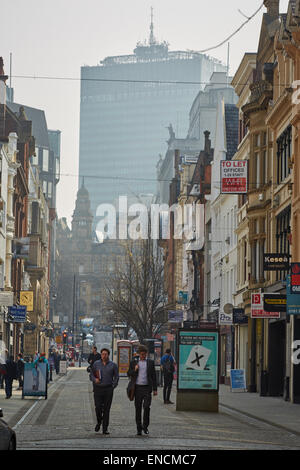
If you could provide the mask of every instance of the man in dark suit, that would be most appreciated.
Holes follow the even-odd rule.
[[[154,361],[147,358],[148,349],[143,345],[139,345],[138,352],[139,357],[134,358],[130,363],[129,369],[127,374],[131,379],[135,380],[135,405],[136,413],[137,435],[142,435],[142,429],[147,436],[149,433],[148,428],[150,420],[150,409],[152,397],[152,390],[155,397],[157,394],[157,385]],[[143,418],[143,425],[142,422],[142,405],[144,409]]]

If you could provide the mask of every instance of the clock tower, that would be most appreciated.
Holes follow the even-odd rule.
[[[84,180],[83,178],[81,188],[78,190],[75,208],[72,219],[72,238],[83,242],[84,240],[88,241],[92,241],[92,228],[93,218],[90,207],[90,200],[88,191],[84,185]]]

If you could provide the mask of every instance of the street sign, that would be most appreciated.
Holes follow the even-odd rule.
[[[274,271],[289,270],[290,255],[288,254],[269,253],[265,253],[263,257],[263,270],[266,271]]]
[[[178,384],[178,390],[206,390],[214,391],[218,390],[218,365],[219,343],[219,333],[214,330],[201,331],[179,330],[178,335]]]
[[[286,312],[286,304],[287,302],[286,295],[274,293],[264,293],[263,295],[264,309],[265,311],[270,312]]]
[[[242,194],[247,193],[248,183],[248,162],[246,161],[223,160],[221,163],[221,193],[238,194]]]
[[[268,312],[264,310],[263,302],[263,298],[264,294],[260,293],[252,293],[251,296],[251,318],[280,318],[280,312]]]
[[[30,312],[34,310],[33,305],[33,291],[21,291],[20,294],[20,305],[26,306],[27,307],[27,311]]]
[[[24,323],[26,320],[26,306],[22,306],[18,305],[16,306],[8,307],[8,315],[11,322],[16,323]]]
[[[242,390],[246,391],[246,387],[245,370],[243,369],[232,369],[231,368],[230,373],[231,391],[237,391]]]

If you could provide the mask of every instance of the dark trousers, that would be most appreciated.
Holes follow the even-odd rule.
[[[11,397],[12,395],[12,390],[13,378],[5,376],[5,389],[6,397]]]
[[[107,430],[109,423],[109,415],[113,397],[113,386],[105,387],[101,387],[94,384],[94,398],[97,421],[99,424],[103,423],[103,431]]]
[[[135,398],[136,420],[137,430],[140,431],[144,428],[144,429],[148,428],[150,420],[150,409],[152,397],[151,392],[151,388],[147,385],[135,385]],[[142,418],[142,406],[144,410],[143,417],[143,421]]]
[[[173,379],[173,373],[164,373],[164,381],[163,396],[164,402],[169,401],[172,387]]]

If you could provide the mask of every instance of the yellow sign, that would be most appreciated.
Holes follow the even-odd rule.
[[[57,336],[55,337],[55,341],[57,344],[61,344],[62,342],[62,336]]]
[[[29,312],[34,310],[33,305],[33,291],[21,291],[20,294],[20,305],[26,306],[27,307],[27,311]]]

